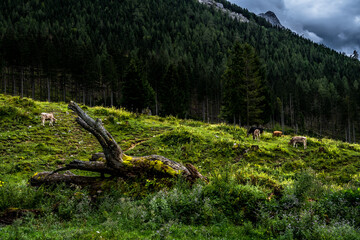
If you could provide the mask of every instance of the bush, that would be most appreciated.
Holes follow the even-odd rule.
[[[40,206],[43,201],[44,189],[42,188],[36,189],[30,188],[23,183],[19,184],[11,184],[7,182],[2,182],[0,189],[0,212],[1,212],[8,208],[22,208],[26,209],[37,208]]]
[[[149,214],[149,220],[157,224],[164,224],[167,222],[172,221],[187,224],[200,224],[204,225],[221,222],[224,218],[212,205],[209,198],[204,198],[203,193],[204,186],[197,184],[190,188],[184,186],[180,187],[178,186],[169,191],[160,191],[157,193],[150,196],[146,199],[147,211]]]
[[[18,97],[12,97],[10,101],[12,104],[17,106],[21,108],[33,109],[36,108],[36,105],[34,100],[27,98],[23,98],[16,96]]]
[[[166,133],[162,135],[161,136],[160,138],[162,142],[170,146],[179,145],[190,143],[195,144],[204,141],[203,137],[187,130],[183,128],[179,128],[172,131]]]
[[[296,175],[296,180],[294,183],[294,195],[298,198],[300,202],[304,202],[305,200],[312,199],[317,199],[321,197],[324,191],[323,185],[322,184],[316,177],[314,172],[310,169],[303,171]]]
[[[359,210],[360,202],[360,188],[355,189],[346,189],[338,191],[333,191],[327,192],[324,196],[319,202],[318,211],[328,219],[336,219],[339,221],[348,221],[354,223],[355,227],[360,227],[360,208]]]
[[[237,171],[235,175],[235,180],[236,178],[237,183],[243,184],[247,184],[262,187],[265,189],[268,189],[277,196],[281,196],[282,195],[283,187],[272,177],[266,173],[262,172],[255,171],[254,169],[248,167],[244,167],[243,169]]]
[[[120,121],[129,119],[135,117],[135,114],[129,112],[122,108],[118,109],[114,108],[94,107],[94,113],[95,115],[106,116],[112,116],[115,120],[115,118]]]
[[[205,186],[204,191],[204,197],[211,199],[210,203],[219,210],[217,211],[224,213],[227,218],[233,222],[237,224],[241,223],[245,220],[249,220],[255,222],[257,219],[258,211],[260,207],[265,201],[267,196],[260,188],[256,186],[246,185],[239,185],[230,177],[229,173],[225,173],[221,174],[216,174],[211,183]]]
[[[317,139],[308,137],[307,140],[307,145],[311,147],[314,147],[319,148],[317,147],[323,146],[323,143]]]
[[[241,128],[237,126],[228,125],[222,124],[220,124],[214,129],[222,132],[226,132],[232,135],[234,139],[241,140],[243,140],[245,136],[246,138],[247,130],[245,128]]]
[[[358,240],[360,239],[360,235],[359,230],[350,225],[349,222],[335,222],[329,225],[323,224],[321,224],[317,225],[313,230],[312,237],[314,239],[319,239],[338,240]]]

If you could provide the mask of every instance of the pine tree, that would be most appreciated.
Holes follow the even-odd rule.
[[[168,68],[161,81],[159,99],[161,103],[161,111],[163,115],[171,115],[181,117],[185,117],[188,109],[188,95],[189,89],[188,78],[186,73],[186,69],[181,65],[170,64]]]
[[[248,44],[241,44],[236,42],[230,54],[226,69],[223,75],[223,97],[222,116],[231,121],[237,119],[240,123],[243,122],[249,126],[249,124],[258,124],[262,123],[261,115],[263,112],[264,102],[264,73],[259,58],[256,54],[254,48]]]
[[[123,105],[128,109],[134,111],[139,112],[143,109],[153,107],[154,103],[154,99],[155,94],[153,89],[147,80],[144,76],[136,60],[132,59],[128,68],[125,74],[125,81],[123,87]]]

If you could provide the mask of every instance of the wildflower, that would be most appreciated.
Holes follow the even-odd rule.
[[[4,183],[3,181],[0,181],[0,187],[2,187]]]

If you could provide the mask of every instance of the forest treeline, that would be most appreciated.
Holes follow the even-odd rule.
[[[31,0],[5,0],[0,2],[0,54],[1,80],[0,89],[3,93],[31,97],[38,100],[61,101],[74,100],[88,105],[121,106],[139,112],[146,108],[159,115],[172,115],[184,118],[195,118],[213,122],[224,120],[243,124],[287,125],[293,129],[322,136],[340,137],[353,143],[360,129],[358,112],[360,104],[359,86],[360,66],[359,61],[299,36],[290,31],[273,27],[262,18],[224,0],[219,0],[227,9],[244,14],[251,22],[242,23],[215,9],[202,4],[195,0],[127,0],[117,1],[85,0],[49,1]],[[262,110],[256,115],[257,122],[249,122],[240,115],[228,116],[224,110],[225,74],[231,63],[230,57],[236,43],[247,44],[254,48],[259,61],[257,65],[261,71],[261,92],[265,98],[259,106]],[[241,109],[241,102],[233,102],[234,106]]]

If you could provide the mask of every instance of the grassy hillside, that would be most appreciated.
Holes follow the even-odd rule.
[[[183,163],[191,163],[210,179],[208,184],[200,183],[190,186],[180,180],[166,182],[160,179],[139,179],[130,181],[112,180],[99,192],[74,187],[61,186],[50,188],[33,188],[27,185],[27,180],[36,172],[53,170],[75,159],[86,160],[95,152],[100,152],[101,148],[94,137],[78,126],[74,119],[75,115],[62,103],[37,102],[30,99],[0,95],[0,225],[0,239],[117,239],[122,238],[171,239],[175,238],[220,239],[258,238],[287,239],[340,239],[337,237],[360,239],[359,227],[360,223],[360,194],[358,168],[360,164],[360,146],[327,139],[308,138],[308,149],[294,148],[287,144],[291,136],[273,138],[270,129],[261,136],[261,141],[257,142],[246,136],[246,129],[223,124],[210,124],[189,120],[182,120],[172,117],[162,118],[155,116],[139,115],[113,108],[94,107],[90,108],[83,106],[90,116],[101,118],[106,128],[115,138],[127,155],[136,156],[158,154]],[[40,120],[40,112],[53,112],[58,121],[53,127],[48,125],[42,126]],[[251,145],[259,145],[258,150]],[[89,174],[81,171],[76,174]]]

